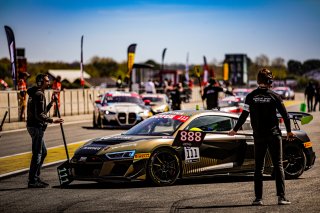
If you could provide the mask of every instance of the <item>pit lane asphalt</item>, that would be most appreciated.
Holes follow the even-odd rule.
[[[264,206],[250,206],[254,197],[253,192],[253,176],[229,176],[225,175],[221,176],[202,179],[186,180],[179,180],[176,185],[165,187],[154,187],[140,183],[121,183],[99,184],[92,182],[84,182],[76,181],[72,182],[68,188],[62,189],[59,186],[56,168],[55,166],[44,168],[41,175],[43,179],[49,183],[50,187],[43,189],[28,189],[26,184],[27,182],[27,174],[18,175],[0,180],[0,212],[127,212],[224,212],[232,212],[236,213],[243,212],[286,212],[295,213],[306,212],[316,213],[320,212],[320,208],[319,204],[320,198],[320,173],[319,158],[317,158],[314,167],[304,173],[300,178],[293,180],[286,180],[286,187],[287,197],[293,204],[286,206],[281,206],[277,205],[275,183],[270,177],[264,176]],[[318,156],[320,152],[320,112],[313,112],[314,120],[309,124],[300,127],[307,132],[313,144],[314,150]],[[290,111],[297,111],[298,106],[290,107]]]
[[[31,152],[25,152],[21,153],[18,153],[6,156],[1,156],[0,152],[0,179],[5,177],[27,172],[30,164],[30,160],[32,155]],[[48,153],[44,163],[44,167],[58,164],[66,160],[65,146],[61,145],[48,148]],[[90,115],[70,116],[64,117],[65,121],[65,125],[71,125],[75,123],[86,122],[91,122],[92,115],[88,114]],[[7,124],[6,128],[10,130],[8,130],[3,132],[3,134],[15,132],[15,133],[19,134],[19,131],[25,131],[25,122],[16,122],[16,123]],[[87,140],[75,141],[67,144],[69,156],[73,156],[75,150],[90,139],[85,139]],[[184,109],[194,109],[197,104],[200,106],[201,103],[184,103],[182,107]],[[299,101],[286,101],[285,103],[286,107],[292,106],[296,105],[300,103]],[[63,142],[59,143],[63,145]],[[105,132],[109,135],[110,133]],[[57,124],[53,126],[58,126]],[[52,126],[47,127],[51,128]],[[25,137],[29,137],[28,135]],[[29,140],[29,138],[26,139]]]

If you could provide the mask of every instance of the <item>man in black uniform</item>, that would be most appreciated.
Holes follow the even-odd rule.
[[[181,96],[181,91],[180,93],[181,88],[179,84],[177,84],[176,83],[175,88],[173,91],[171,91],[172,109],[173,110],[181,110],[181,101],[182,103]]]
[[[308,112],[312,112],[313,108],[313,101],[315,94],[315,88],[311,80],[305,90],[305,98],[307,98],[307,102]]]
[[[218,86],[215,86],[216,82],[214,79],[210,79],[209,81],[209,85],[206,87],[204,89],[202,96],[202,100],[206,100],[207,109],[210,110],[218,107],[218,98],[219,92],[223,92],[223,88]]]
[[[287,140],[292,140],[295,135],[291,131],[289,116],[283,104],[281,97],[270,89],[273,79],[272,72],[264,68],[258,72],[257,80],[259,87],[247,95],[243,111],[235,127],[229,133],[230,137],[236,134],[236,133],[244,123],[250,112],[251,127],[252,125],[254,140],[255,164],[254,183],[255,199],[251,205],[263,205],[262,197],[263,189],[263,179],[264,163],[267,149],[269,149],[274,167],[274,172],[276,180],[276,186],[279,205],[286,205],[292,203],[285,198],[285,180],[282,159],[282,144],[281,131],[279,127],[279,121],[277,117],[277,110],[281,115],[285,123],[287,134]]]
[[[28,89],[27,92],[29,96],[28,100],[27,115],[27,129],[32,139],[32,155],[29,173],[29,177],[28,188],[44,188],[50,185],[40,180],[40,170],[45,158],[47,154],[47,151],[45,143],[43,139],[46,128],[48,123],[62,123],[63,119],[59,118],[54,120],[46,115],[52,106],[54,99],[46,106],[46,99],[44,94],[44,90],[49,87],[49,80],[48,75],[43,74],[39,74],[36,79],[37,86]]]

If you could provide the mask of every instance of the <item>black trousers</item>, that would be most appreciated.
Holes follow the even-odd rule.
[[[320,95],[318,95],[315,97],[315,101],[313,111],[316,111],[316,107],[318,103],[319,105],[319,112],[320,110]]]
[[[257,199],[262,199],[263,191],[263,177],[265,158],[268,149],[269,150],[274,168],[274,170],[276,185],[277,196],[285,196],[285,179],[282,158],[282,139],[280,135],[274,135],[270,134],[272,135],[254,136],[255,164],[254,183],[254,187],[255,195]]]
[[[45,143],[43,139],[44,135],[44,132],[42,128],[31,127],[27,127],[27,129],[32,139],[32,156],[30,165],[29,176],[29,183],[33,183],[37,182],[40,178],[40,171],[45,158],[47,154],[47,151]]]
[[[312,112],[313,108],[313,98],[315,97],[311,96],[307,96],[307,102],[308,112]]]

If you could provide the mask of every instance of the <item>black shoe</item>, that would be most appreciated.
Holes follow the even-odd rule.
[[[38,182],[46,186],[49,186],[49,184],[45,182],[40,179],[39,178]]]
[[[262,199],[258,199],[256,198],[252,203],[253,206],[258,206],[263,205],[263,203]]]
[[[40,182],[36,182],[34,183],[28,183],[28,188],[45,188],[49,185],[46,185]]]
[[[289,205],[292,203],[284,197],[283,196],[279,196],[278,199],[278,205]]]

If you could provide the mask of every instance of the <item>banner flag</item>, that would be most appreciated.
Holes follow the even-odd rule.
[[[17,90],[17,75],[16,70],[17,72],[16,65],[16,54],[15,39],[13,31],[9,26],[4,26],[6,33],[8,44],[9,52],[10,56],[11,68],[12,74],[12,78],[14,86],[14,89]]]
[[[80,65],[81,74],[80,83],[83,88],[84,86],[84,82],[83,67],[83,36],[82,34],[81,41],[81,54],[80,58],[81,56]]]
[[[135,53],[136,47],[137,44],[131,44],[130,46],[129,44],[128,51],[128,60],[127,62],[128,70],[127,76],[131,81],[130,76],[134,62]]]
[[[187,82],[189,82],[189,53],[188,51],[186,61],[185,76]]]
[[[208,68],[207,61],[205,56],[203,56],[204,62],[203,71],[204,69],[203,78],[203,85],[206,86],[208,82]]]
[[[167,48],[164,48],[162,54],[162,71],[164,68],[164,61],[165,55]]]

